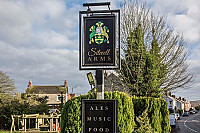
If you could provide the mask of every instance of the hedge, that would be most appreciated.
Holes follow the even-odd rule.
[[[144,97],[132,97],[133,105],[134,103],[134,108],[135,116],[137,116],[141,115],[146,108],[148,108],[148,117],[150,118],[150,122],[153,128],[154,132],[163,133],[168,133],[172,130],[171,129],[169,121],[169,112],[167,108],[167,102],[163,99],[158,98]]]
[[[105,92],[104,94],[104,98],[107,99],[114,99],[118,100],[118,123],[117,127],[119,133],[130,133],[134,132],[135,124],[135,117],[141,115],[143,111],[147,108],[148,108],[148,115],[150,119],[150,124],[152,125],[154,132],[165,133],[169,133],[171,129],[169,123],[169,113],[167,107],[167,102],[162,99],[157,98],[137,97],[131,97],[128,95],[124,93],[120,92]],[[96,95],[91,93],[87,94],[89,95],[82,95],[78,97],[74,98],[70,100],[65,104],[62,112],[61,121],[61,132],[64,133],[81,133],[82,128],[81,121],[81,100],[84,99],[96,99]]]
[[[82,95],[78,97],[74,98],[70,100],[68,100],[68,102],[64,105],[61,116],[61,132],[64,133],[64,132],[67,133],[81,133],[82,128],[81,121],[81,100],[84,99],[95,99],[96,96],[93,94],[91,93],[87,95]]]
[[[118,127],[117,125],[118,129],[118,132],[121,133],[130,133],[134,131],[135,124],[134,117],[135,117],[134,114],[134,109],[131,97],[124,93],[120,92],[105,92],[104,95],[105,99],[114,99],[118,100]]]

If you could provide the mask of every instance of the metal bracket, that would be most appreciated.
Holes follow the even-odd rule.
[[[99,3],[83,3],[83,7],[88,7],[87,11],[88,13],[92,11],[91,10],[90,6],[108,6],[109,11],[110,9],[110,2],[101,2]]]

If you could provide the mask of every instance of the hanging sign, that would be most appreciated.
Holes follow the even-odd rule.
[[[108,67],[112,68],[116,68],[116,36],[115,31],[116,27],[116,20],[115,15],[108,15],[104,16],[97,16],[83,17],[83,34],[81,50],[81,58],[82,56],[81,64],[81,68],[91,68],[95,69],[95,67],[102,68],[105,66]]]
[[[114,66],[115,64],[115,17],[113,16],[103,16],[99,17],[85,17],[84,20],[84,33],[83,54],[83,66],[92,66],[92,65],[96,66],[100,66],[104,65],[109,66]]]
[[[82,132],[85,133],[116,133],[117,127],[117,100],[90,100],[86,99],[88,100],[82,100]]]

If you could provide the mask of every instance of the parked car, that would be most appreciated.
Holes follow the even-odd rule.
[[[192,110],[191,109],[190,114],[195,114],[195,112],[196,111]]]
[[[193,111],[194,113],[198,113],[198,112],[194,107]]]
[[[177,113],[176,114],[178,118],[178,121],[180,119],[180,115],[181,114]]]
[[[174,114],[169,114],[170,124],[170,126],[175,127],[176,125],[176,119]]]
[[[174,115],[175,119],[176,122],[178,120],[178,116],[177,113],[171,113],[169,114]]]
[[[183,115],[183,117],[187,116],[188,118],[189,114],[188,112],[184,112]]]
[[[199,112],[195,109],[194,108],[195,113],[197,113]]]

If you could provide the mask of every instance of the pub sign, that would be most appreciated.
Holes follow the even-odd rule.
[[[116,133],[117,131],[117,100],[92,100],[84,99],[86,100],[82,100],[82,133]]]
[[[117,63],[116,62],[116,16],[114,15],[107,15],[103,16],[102,15],[98,16],[87,16],[83,17],[83,25],[82,29],[83,33],[81,33],[82,40],[81,41],[81,69],[84,68],[91,68],[93,69],[100,68],[104,69],[105,67],[110,68],[116,68]]]

